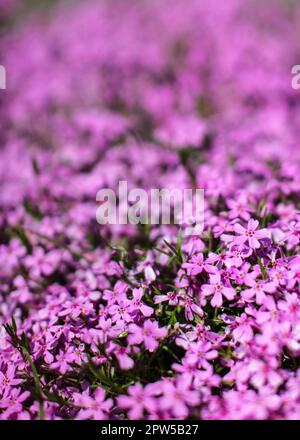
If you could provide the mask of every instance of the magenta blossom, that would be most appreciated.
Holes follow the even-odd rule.
[[[221,276],[220,272],[210,276],[210,284],[204,284],[202,287],[202,291],[205,296],[211,296],[212,294],[211,305],[214,307],[220,307],[223,303],[223,296],[228,300],[233,300],[236,294],[235,289],[234,289],[223,284],[221,280]]]
[[[128,342],[131,344],[135,344],[140,345],[138,344],[144,343],[146,349],[152,352],[159,346],[159,341],[163,339],[167,336],[167,329],[163,327],[159,327],[156,321],[146,320],[141,328],[135,324],[130,324],[129,329]]]
[[[193,276],[195,276],[199,274],[203,271],[209,272],[213,271],[213,267],[209,264],[205,263],[205,261],[202,253],[200,253],[200,254],[192,256],[192,257],[189,261],[189,262],[183,264],[182,267],[187,270],[188,275]]]
[[[200,402],[200,396],[198,392],[192,389],[191,382],[191,378],[185,375],[178,378],[177,381],[172,381],[166,380],[162,382],[162,397],[160,401],[160,406],[164,409],[170,410],[175,417],[180,418],[184,418],[188,416],[191,407],[197,406]]]
[[[153,313],[153,308],[152,308],[148,306],[143,302],[142,303],[142,298],[144,294],[144,290],[141,288],[137,289],[133,289],[132,295],[133,297],[132,306],[132,310],[133,312],[137,310],[138,310],[146,317],[150,317]]]
[[[156,403],[152,392],[151,387],[147,386],[143,388],[140,383],[136,383],[128,388],[128,395],[121,395],[117,398],[118,404],[121,408],[127,410],[130,419],[142,419],[144,415],[144,411],[149,411],[147,412],[155,411],[156,407]]]
[[[112,399],[106,399],[105,391],[101,388],[97,388],[91,397],[85,393],[81,394],[75,393],[73,397],[74,399],[74,403],[77,407],[81,408],[78,415],[79,415],[81,419],[88,419],[103,420],[109,418],[110,411],[112,407],[113,403]]]
[[[273,281],[274,282],[270,282],[263,280],[256,281],[253,277],[250,276],[249,275],[245,281],[246,283],[250,288],[246,289],[241,292],[241,296],[246,300],[250,300],[254,297],[255,297],[256,303],[259,304],[263,304],[264,301],[267,293],[273,293],[275,292],[277,287],[277,283]]]
[[[235,237],[223,234],[222,237],[225,241],[229,241],[239,246],[248,243],[249,247],[253,249],[260,248],[261,245],[259,240],[267,237],[270,235],[266,229],[258,229],[259,223],[257,220],[251,219],[248,222],[247,228],[245,228],[241,225],[237,223],[234,226],[234,231],[239,235]]]

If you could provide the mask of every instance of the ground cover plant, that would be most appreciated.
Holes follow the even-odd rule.
[[[7,90],[0,90],[0,228],[0,419],[298,419],[300,415],[300,200],[299,95],[291,86],[291,66],[299,62],[299,8],[296,2],[215,0],[95,1],[65,3],[37,13],[20,12],[22,2],[5,0],[2,7],[1,63],[7,70]],[[126,179],[130,188],[200,188],[205,190],[205,220],[202,234],[187,237],[177,225],[99,225],[96,221],[96,195],[99,188],[115,188]]]

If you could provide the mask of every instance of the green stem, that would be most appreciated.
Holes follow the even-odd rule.
[[[30,355],[28,350],[24,347],[22,347],[22,349],[30,365],[34,379],[35,386],[35,390],[38,396],[39,403],[39,407],[40,419],[43,420],[45,419],[45,413],[43,405],[43,395],[41,386],[37,370],[35,365]]]

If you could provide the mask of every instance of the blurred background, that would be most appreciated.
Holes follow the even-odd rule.
[[[190,143],[202,149],[201,154],[190,158],[188,174],[202,172],[197,166],[205,161],[212,162],[215,154],[221,164],[224,158],[218,156],[225,147],[233,163],[242,151],[257,149],[257,154],[271,154],[278,160],[283,153],[282,145],[295,142],[299,121],[299,98],[291,86],[291,66],[300,63],[299,28],[300,8],[297,0],[229,0],[225,2],[192,0],[187,4],[180,0],[89,0],[85,1],[31,0],[0,0],[0,63],[7,69],[7,91],[0,94],[0,119],[4,129],[1,134],[3,163],[15,162],[15,157],[28,157],[20,169],[13,164],[8,177],[4,164],[2,170],[9,200],[17,202],[26,192],[26,184],[33,179],[32,158],[45,173],[44,185],[48,188],[48,180],[62,186],[57,192],[67,195],[66,178],[75,180],[73,173],[82,180],[78,194],[85,191],[93,202],[99,185],[110,185],[122,178],[132,178],[134,184],[153,185],[159,156],[155,148],[168,145],[173,152]],[[161,183],[162,175],[157,175],[160,185],[180,178],[180,170],[175,177],[171,171]],[[263,148],[255,146],[259,137],[276,139]],[[144,172],[140,170],[141,154],[149,168],[148,183]],[[104,151],[111,168],[110,176],[104,161]],[[180,185],[186,185],[184,169]],[[196,140],[189,135],[196,132]],[[116,143],[122,148],[113,149]]]

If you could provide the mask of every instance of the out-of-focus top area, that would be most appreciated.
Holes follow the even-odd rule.
[[[125,1],[39,1],[1,0],[1,22],[0,63],[6,67],[7,88],[1,95],[0,119],[3,129],[1,134],[3,190],[0,201],[16,205],[30,191],[32,198],[38,189],[34,181],[36,169],[41,168],[42,185],[61,196],[71,197],[66,181],[70,178],[78,196],[94,200],[97,186],[110,186],[125,176],[147,187],[153,187],[157,176],[160,186],[187,186],[185,175],[164,172],[165,179],[155,171],[163,156],[155,150],[162,147],[165,154],[185,146],[201,149],[201,161],[206,161],[205,154],[209,154],[209,163],[225,169],[219,176],[226,180],[228,157],[238,166],[250,150],[253,164],[265,157],[282,163],[287,156],[298,154],[295,146],[299,125],[299,98],[291,83],[291,67],[300,62],[299,34],[300,2],[277,0],[218,1],[183,0]],[[199,186],[204,184],[201,174],[207,172],[202,166],[198,171]],[[117,143],[121,148],[111,149]]]

